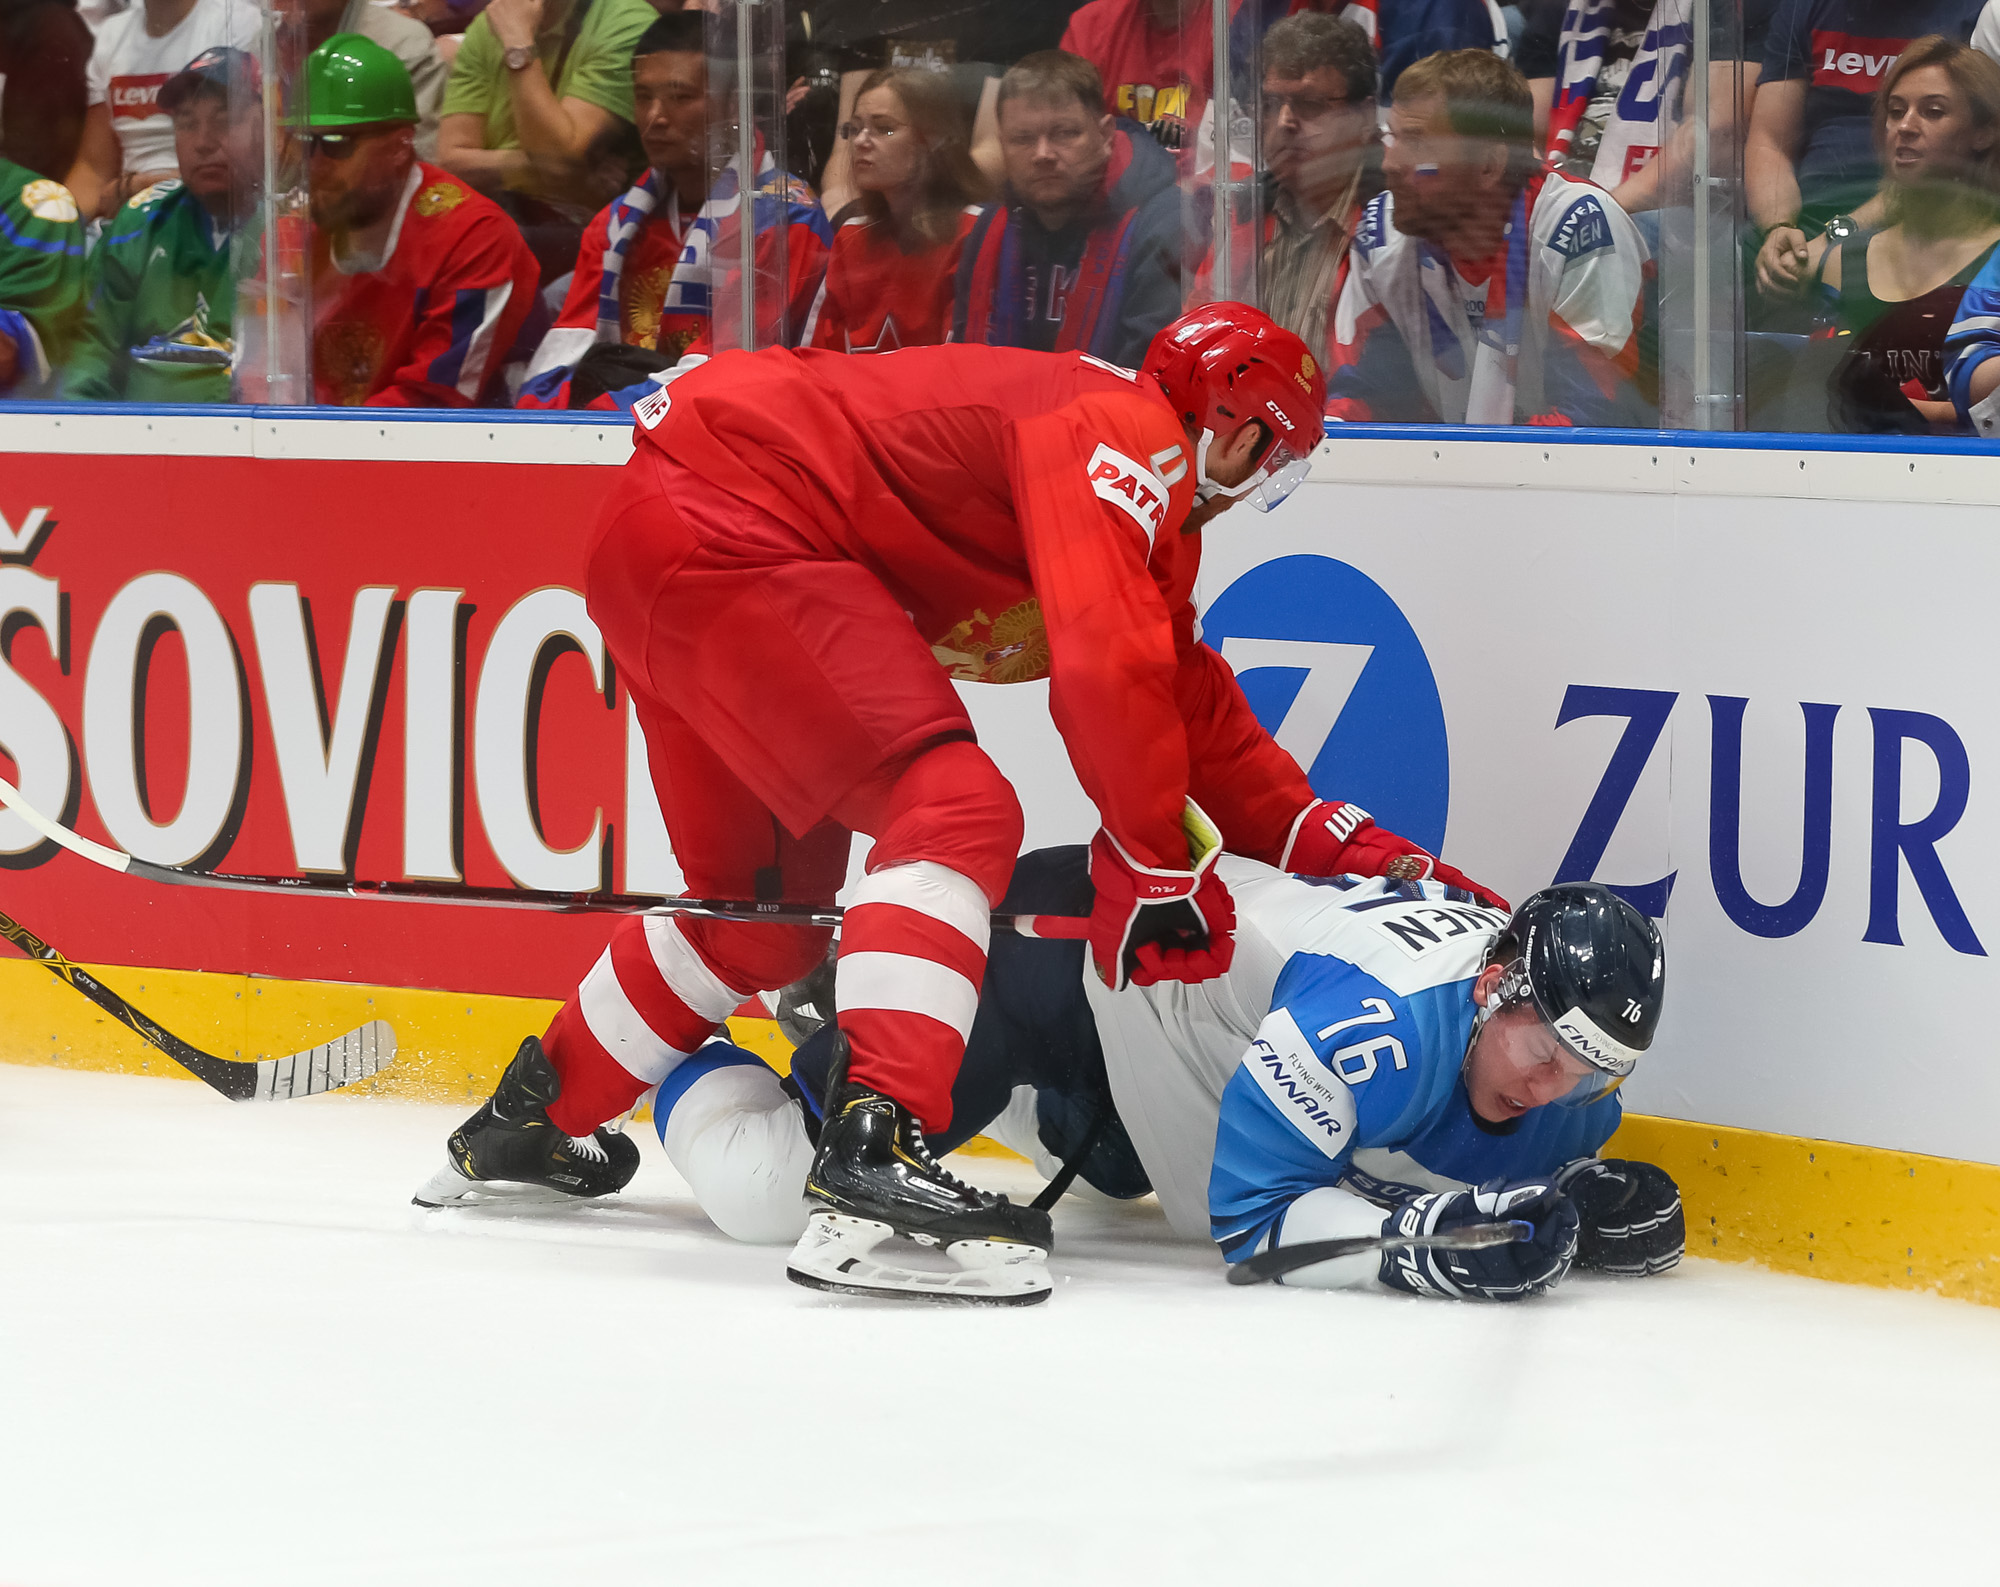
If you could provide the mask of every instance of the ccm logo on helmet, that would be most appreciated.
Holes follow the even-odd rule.
[[[1089,461],[1087,477],[1094,494],[1130,516],[1145,535],[1150,548],[1157,530],[1164,524],[1171,487],[1150,468],[1103,444],[1098,444]]]
[[[1296,426],[1275,402],[1267,399],[1265,403],[1266,408],[1279,422],[1287,432],[1295,431]]]

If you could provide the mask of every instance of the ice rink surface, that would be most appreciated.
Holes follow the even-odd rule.
[[[464,1111],[342,1100],[234,1107],[195,1084],[0,1066],[0,1583],[7,1587],[441,1587],[445,1584],[937,1584],[1613,1582],[1965,1582],[1996,1579],[1990,1514],[2000,1462],[2000,1312],[1923,1296],[1860,1290],[1697,1260],[1656,1281],[1574,1280],[1548,1299],[1505,1308],[1223,1285],[1213,1253],[1171,1243],[1156,1209],[1063,1203],[1051,1303],[1019,1312],[835,1303],[784,1282],[782,1250],[734,1246],[709,1228],[644,1130],[645,1166],[621,1202],[528,1215],[421,1214],[407,1204]],[[983,1182],[1033,1189],[1026,1171],[988,1159],[958,1164]]]

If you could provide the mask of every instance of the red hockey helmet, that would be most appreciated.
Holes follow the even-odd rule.
[[[1326,398],[1324,374],[1302,340],[1250,305],[1221,300],[1189,311],[1163,328],[1151,343],[1142,368],[1158,380],[1183,422],[1201,433],[1198,457],[1201,498],[1247,495],[1252,505],[1265,512],[1289,495],[1306,474],[1310,454],[1322,439]],[[1206,453],[1211,440],[1254,418],[1262,421],[1274,439],[1257,472],[1239,488],[1220,487],[1206,473]]]

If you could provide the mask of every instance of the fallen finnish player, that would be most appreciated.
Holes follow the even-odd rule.
[[[1238,909],[1236,956],[1225,975],[1200,983],[1105,988],[1078,942],[996,938],[942,1150],[985,1130],[1032,1156],[1046,1173],[1071,1160],[1085,1184],[1116,1198],[1155,1193],[1177,1233],[1217,1241],[1226,1259],[1336,1237],[1437,1234],[1501,1216],[1533,1223],[1532,1240],[1483,1250],[1402,1249],[1318,1263],[1286,1281],[1328,1288],[1367,1284],[1451,1298],[1513,1300],[1552,1288],[1573,1264],[1636,1276],[1672,1268],[1685,1243],[1678,1187],[1656,1166],[1596,1157],[1621,1118],[1616,1089],[1651,1042],[1664,991],[1664,951],[1656,928],[1604,887],[1569,883],[1538,892],[1509,917],[1442,883],[1351,878],[1305,880],[1232,855],[1218,862]],[[829,1028],[800,1047],[790,1081],[728,1042],[715,1042],[670,1074],[654,1101],[666,1152],[719,1228],[744,1241],[789,1241],[806,1225],[803,1188],[835,1033]],[[1041,914],[1088,912],[1087,851],[1043,850],[1020,861],[1004,908]]]

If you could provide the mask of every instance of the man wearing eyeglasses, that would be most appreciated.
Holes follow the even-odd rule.
[[[314,256],[313,372],[316,397],[323,404],[430,407],[478,406],[504,402],[503,370],[531,313],[539,310],[537,263],[511,220],[493,203],[415,155],[414,141],[419,115],[408,71],[391,51],[357,34],[336,34],[307,57],[302,74],[303,113],[293,122],[306,146]]]
[[[1649,253],[1631,218],[1605,191],[1546,169],[1533,150],[1531,92],[1517,71],[1485,51],[1463,50],[1434,55],[1410,67],[1399,81],[1382,163],[1387,190],[1369,204],[1355,241],[1335,319],[1329,413],[1335,418],[1505,425],[1643,425],[1655,422],[1636,382]]]
[[[1283,19],[1264,38],[1261,104],[1266,178],[1257,278],[1268,314],[1299,336],[1322,362],[1330,366],[1329,328],[1346,271],[1347,254],[1364,205],[1379,187],[1375,52],[1359,25],[1310,11]],[[1236,225],[1236,247],[1247,253],[1253,242],[1247,215]],[[1213,292],[1212,278],[1205,271],[1199,297]]]

